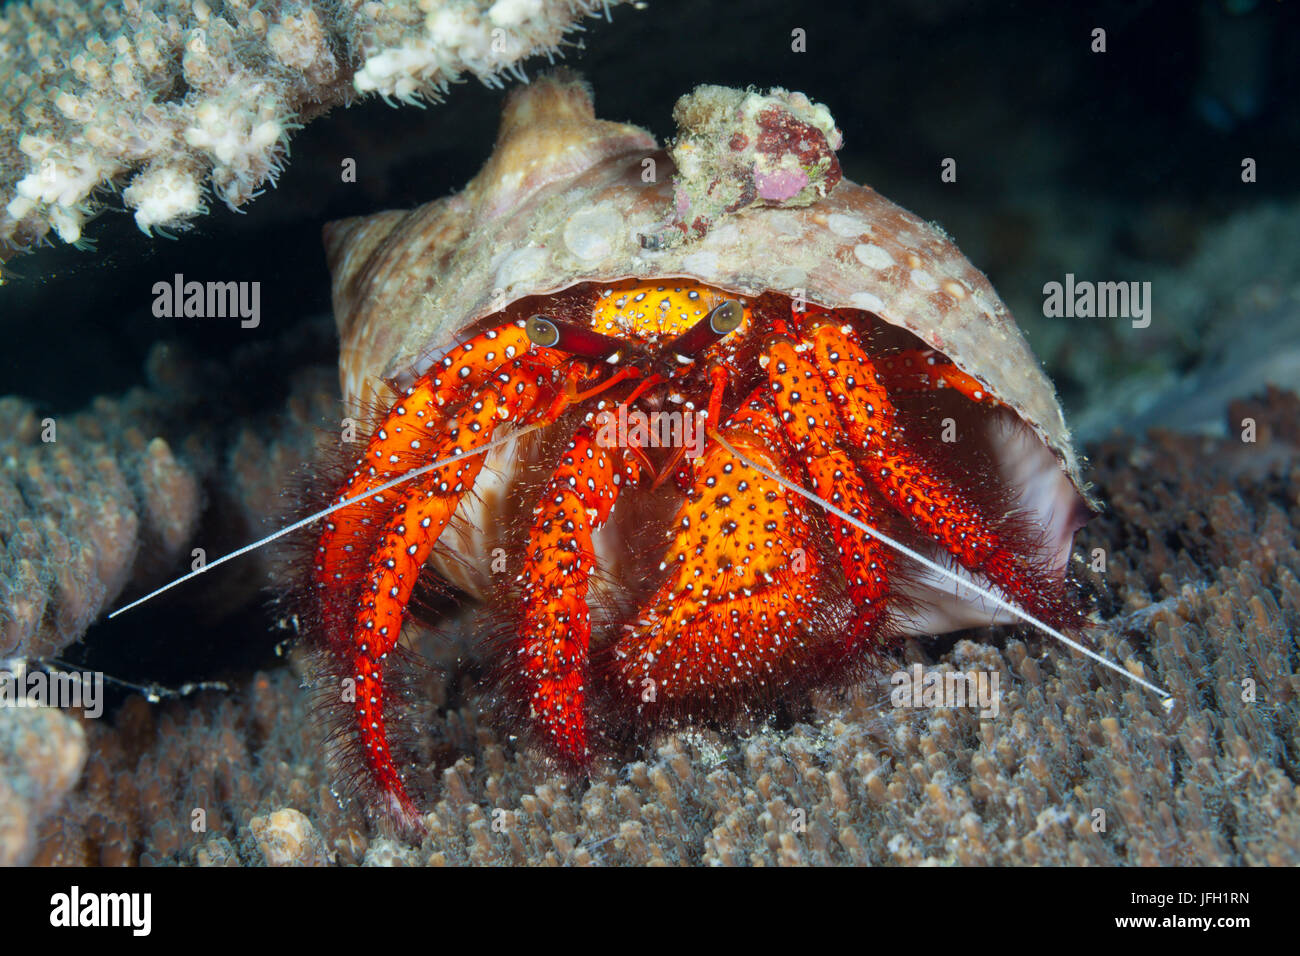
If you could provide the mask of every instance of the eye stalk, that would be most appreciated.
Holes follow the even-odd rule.
[[[533,345],[545,348],[552,348],[577,357],[617,364],[626,345],[623,341],[561,319],[552,319],[536,313],[525,321],[525,331]]]
[[[525,331],[533,346],[558,350],[580,358],[618,364],[630,346],[622,340],[601,334],[589,328],[561,319],[534,314],[525,321]],[[741,301],[732,298],[718,305],[692,327],[665,345],[661,354],[674,357],[682,364],[689,364],[703,351],[737,329],[744,322],[745,310]]]
[[[739,300],[731,299],[723,302],[711,310],[709,314],[665,346],[665,352],[674,355],[684,364],[691,362],[703,351],[723,338],[742,324],[745,314],[744,306]]]

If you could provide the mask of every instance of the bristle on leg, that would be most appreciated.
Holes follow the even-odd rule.
[[[597,561],[591,535],[605,524],[628,477],[636,473],[624,466],[622,453],[597,447],[591,429],[583,425],[573,435],[535,510],[519,580],[522,609],[511,653],[517,695],[527,700],[528,723],[544,747],[564,765],[575,769],[586,765],[591,754],[588,710],[591,615],[586,593]]]
[[[939,473],[908,440],[881,375],[853,332],[820,320],[812,323],[806,335],[816,379],[791,378],[790,387],[829,391],[845,435],[859,448],[856,454],[864,475],[915,528],[941,545],[966,570],[984,575],[1017,603],[1041,618],[1061,626],[1071,614],[1062,583],[1030,554],[1029,542],[1008,531],[1006,519],[990,513],[968,494]]]
[[[325,644],[347,667],[348,677],[354,681],[353,728],[366,770],[385,803],[407,821],[419,817],[390,749],[385,710],[387,691],[386,660],[396,648],[412,594],[425,561],[484,465],[484,457],[467,453],[491,439],[500,422],[526,423],[539,405],[547,405],[554,396],[533,360],[519,359],[498,373],[500,388],[487,387],[449,408],[436,376],[426,375],[404,394],[376,429],[362,463],[338,497],[351,499],[380,478],[386,469],[398,468],[415,456],[428,460],[455,459],[403,487],[392,505],[378,511],[365,499],[331,517],[318,545],[317,581],[330,611],[322,614]]]

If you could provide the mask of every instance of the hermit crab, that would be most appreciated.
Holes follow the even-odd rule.
[[[799,94],[702,87],[677,104],[678,137],[667,153],[641,128],[595,119],[590,90],[563,71],[520,88],[507,101],[494,154],[465,191],[418,208],[332,223],[326,230],[345,396],[355,416],[370,414],[371,430],[320,523],[309,573],[315,632],[342,683],[343,736],[384,808],[415,827],[419,816],[391,742],[394,664],[416,584],[431,573],[484,602],[502,709],[514,728],[566,769],[581,772],[604,751],[669,725],[719,721],[799,689],[853,679],[904,635],[934,634],[1028,615],[1048,628],[1072,628],[1079,614],[1064,577],[1073,537],[1091,511],[1056,395],[994,290],[940,230],[841,176],[831,114]]]

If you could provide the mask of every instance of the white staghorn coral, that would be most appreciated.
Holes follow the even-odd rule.
[[[42,239],[51,228],[64,242],[76,242],[108,190],[121,188],[121,200],[142,230],[175,226],[206,210],[205,188],[233,209],[245,204],[281,171],[291,131],[323,112],[370,93],[409,102],[436,97],[466,74],[495,86],[504,70],[522,78],[521,62],[531,55],[556,55],[567,32],[581,28],[578,22],[623,0],[193,0],[28,0],[7,6],[0,18],[0,261]]]

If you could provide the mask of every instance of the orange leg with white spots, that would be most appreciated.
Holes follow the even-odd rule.
[[[873,524],[872,510],[864,494],[865,484],[856,466],[837,442],[838,413],[816,367],[789,339],[780,336],[769,343],[767,369],[773,402],[796,457],[809,480],[812,491],[864,523]],[[843,655],[874,649],[872,645],[885,618],[893,560],[892,553],[877,540],[832,513],[827,518],[856,613],[842,646]]]
[[[1001,403],[980,381],[962,370],[948,358],[934,349],[924,348],[911,348],[872,356],[873,367],[890,392],[925,392],[949,389],[962,395],[973,403],[996,406]],[[802,312],[793,312],[791,318],[796,326],[816,327],[827,324],[845,325],[850,316],[812,304],[806,304]],[[778,323],[783,331],[788,327],[786,322]]]
[[[860,447],[858,458],[861,471],[914,526],[941,544],[966,570],[983,574],[1024,608],[1051,621],[1061,616],[1060,586],[1050,581],[1022,555],[1023,543],[1014,544],[1004,536],[999,521],[951,483],[938,475],[908,442],[899,426],[894,406],[875,366],[852,332],[816,318],[808,323],[805,340],[811,345],[811,362],[819,372],[815,390],[827,390],[836,406],[845,436]]]
[[[596,561],[591,535],[608,521],[619,491],[637,480],[638,469],[618,451],[597,447],[590,428],[583,426],[576,431],[543,493],[531,527],[519,580],[522,592],[522,613],[513,645],[513,678],[520,696],[528,701],[529,721],[540,740],[567,767],[586,765],[590,755],[588,718],[590,615],[587,599],[589,580]]]
[[[1001,404],[979,380],[961,370],[949,359],[931,349],[912,349],[879,357],[873,359],[874,365],[890,391],[933,391],[949,388],[975,403],[995,406]]]
[[[484,385],[502,367],[533,349],[522,320],[501,327],[490,329],[451,349],[427,375],[435,403],[440,407],[457,398],[472,394]]]
[[[497,329],[489,330],[452,349],[436,368],[406,390],[372,434],[365,451],[336,500],[341,501],[363,495],[397,477],[436,458],[430,456],[435,440],[427,430],[440,426],[449,402],[465,400],[502,369],[530,351],[531,345],[520,322]],[[316,588],[322,592],[352,580],[367,559],[366,545],[400,503],[405,490],[400,488],[365,499],[330,516],[318,542],[314,575]],[[531,372],[532,387],[539,387],[539,376],[546,371],[546,359],[536,355],[526,364],[514,366],[505,383],[516,389]],[[333,620],[327,630],[332,645],[340,635],[339,621]],[[346,641],[347,623],[345,619],[342,637]],[[338,602],[327,603],[327,613]]]
[[[400,488],[396,506],[385,511],[361,501],[333,515],[317,549],[319,581],[359,581],[359,588],[344,592],[353,596],[326,615],[327,642],[355,681],[354,728],[361,743],[366,770],[394,814],[409,827],[417,827],[417,815],[386,741],[384,661],[397,645],[406,610],[422,568],[442,532],[484,465],[483,455],[468,455],[416,478]],[[339,496],[346,499],[376,487],[385,473],[409,471],[411,454],[421,454],[421,461],[437,461],[465,453],[490,441],[500,422],[528,423],[549,407],[554,397],[545,363],[532,357],[511,362],[497,373],[497,388],[485,388],[449,412],[440,409],[437,382],[427,375],[409,389],[377,429],[363,460],[383,461],[383,469],[362,465]],[[341,610],[351,608],[351,620]]]
[[[616,693],[653,722],[660,715],[706,707],[717,709],[743,705],[746,694],[779,688],[798,678],[806,646],[820,638],[822,611],[820,556],[809,543],[813,531],[801,498],[732,456],[717,443],[710,443],[701,457],[687,462],[695,491],[681,507],[672,527],[665,581],[613,648],[604,670]],[[758,393],[720,429],[726,438],[754,460],[779,472],[783,464],[772,452],[783,443],[777,419]]]

